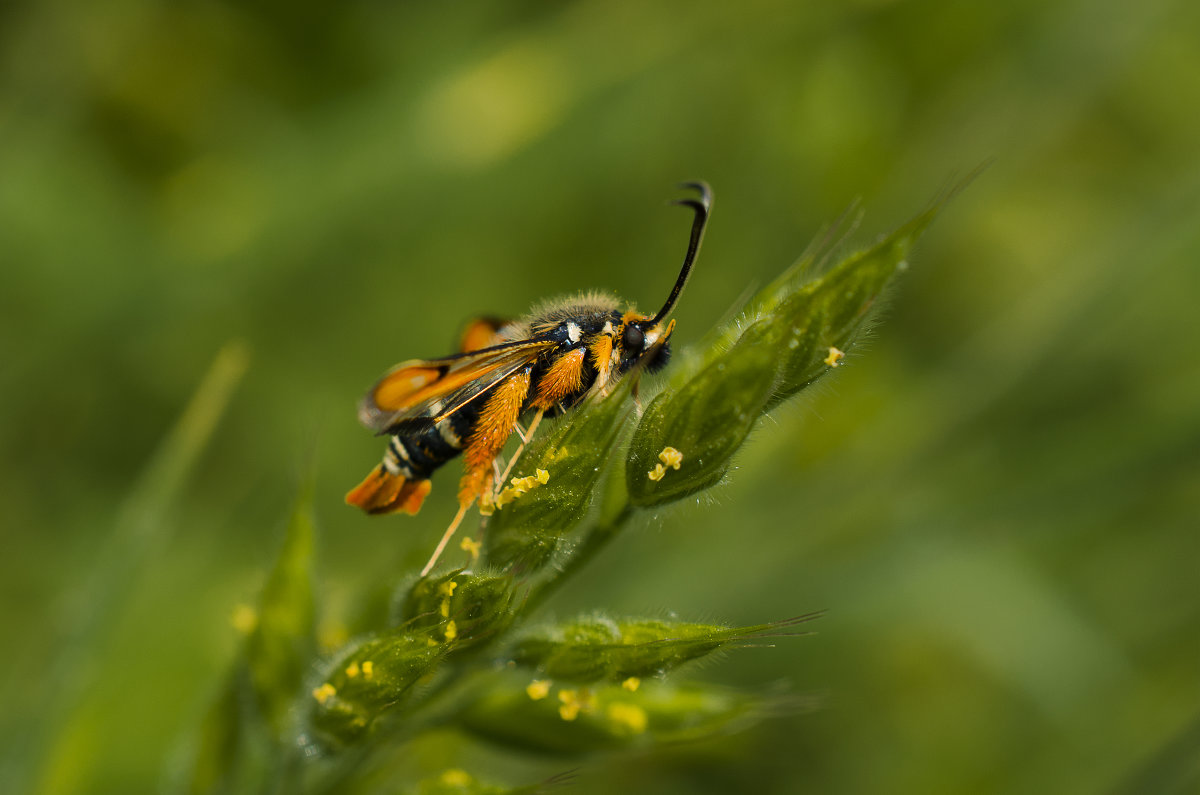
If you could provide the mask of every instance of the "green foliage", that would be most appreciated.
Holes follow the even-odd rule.
[[[647,410],[662,383],[676,390],[736,343],[760,312],[749,302],[740,323],[715,322],[738,294],[771,283],[821,219],[861,194],[874,231],[902,221],[942,176],[992,156],[994,165],[920,248],[881,334],[853,348],[831,380],[821,352],[798,364],[821,382],[759,424],[732,459],[721,487],[648,509],[631,505],[623,470],[638,417],[628,417],[579,522],[556,538],[526,534],[535,566],[473,565],[473,571],[514,575],[513,629],[449,653],[433,676],[351,747],[302,762],[309,773],[360,756],[353,792],[406,792],[457,767],[484,784],[536,782],[565,767],[582,767],[572,792],[728,793],[1155,792],[1198,790],[1196,660],[1200,659],[1200,601],[1191,585],[1200,551],[1200,314],[1193,310],[1200,287],[1200,13],[1194,0],[1050,3],[654,3],[602,0],[561,3],[274,3],[206,2],[68,3],[10,0],[0,10],[0,499],[3,509],[0,791],[47,795],[157,791],[183,775],[177,737],[219,699],[213,735],[240,726],[228,791],[301,790],[272,756],[278,745],[244,667],[228,670],[246,637],[229,631],[229,615],[264,583],[301,462],[318,442],[318,657],[298,691],[297,724],[342,646],[405,624],[403,600],[453,509],[455,466],[441,471],[421,517],[379,521],[340,507],[341,497],[381,452],[353,420],[356,393],[394,361],[452,353],[454,325],[480,313],[512,318],[543,297],[599,288],[652,311],[670,287],[686,220],[660,202],[672,181],[703,176],[717,188],[718,206],[700,263],[678,308],[675,359],[640,390]],[[751,624],[802,609],[830,607],[820,639],[728,653],[686,676],[725,683],[786,680],[832,693],[834,707],[817,718],[787,714],[738,736],[628,759],[540,761],[420,721],[454,713],[456,669],[495,664],[508,637],[599,609],[614,620],[672,610],[689,622]],[[215,352],[230,339],[245,340],[254,362],[212,436],[169,431]],[[825,234],[794,275],[798,286],[842,262],[844,227]],[[422,731],[361,753],[394,722]],[[455,543],[446,566],[468,565]]]
[[[837,367],[870,316],[870,310],[896,273],[904,268],[912,245],[937,214],[940,202],[869,249],[850,255],[819,278],[805,279],[812,269],[812,259],[804,258],[751,300],[739,321],[715,333],[712,347],[696,358],[704,367],[676,389],[664,391],[648,408],[633,437],[625,472],[631,503],[643,508],[672,502],[717,483],[725,476],[732,455],[739,449],[764,411],[799,392],[832,368]],[[682,459],[670,469],[660,457],[668,447],[681,453]]]
[[[484,738],[527,751],[576,756],[608,750],[639,749],[700,740],[746,727],[766,715],[770,703],[756,695],[698,683],[647,683],[632,691],[618,684],[594,688],[566,686],[552,688],[545,696],[531,697],[529,679],[508,673],[497,677],[472,699],[461,715],[462,727]]]
[[[317,792],[354,785],[361,760],[439,727],[454,727],[482,739],[534,753],[578,755],[696,740],[746,726],[770,712],[768,698],[678,679],[680,666],[726,650],[760,643],[811,617],[745,627],[593,615],[566,622],[539,624],[533,611],[644,508],[658,506],[711,487],[726,475],[731,460],[767,409],[835,368],[869,317],[869,310],[901,267],[912,243],[936,213],[937,206],[900,230],[813,278],[807,267],[794,268],[753,298],[742,316],[711,336],[712,345],[684,359],[684,373],[649,404],[619,457],[639,372],[558,423],[531,446],[504,498],[496,502],[479,571],[460,568],[430,574],[400,589],[395,616],[332,653],[315,679],[304,675],[315,666],[312,577],[313,535],[309,488],[300,497],[276,565],[267,579],[241,661],[203,726],[190,792],[256,788],[273,769],[301,790]],[[419,783],[419,792],[494,792],[466,772],[453,769]],[[592,509],[604,477],[610,484],[600,507]],[[320,766],[298,762],[300,753],[318,756]],[[238,694],[248,689],[253,696],[251,712]]]
[[[314,620],[313,570],[314,530],[312,511],[312,488],[310,483],[304,486],[291,517],[282,550],[264,586],[257,610],[257,620],[246,641],[245,659],[259,707],[276,733],[282,735],[288,724],[288,716],[307,671],[307,663],[316,651]]]
[[[565,535],[580,524],[591,505],[598,481],[617,441],[621,421],[632,408],[624,398],[629,394],[631,381],[627,379],[617,386],[607,400],[590,401],[571,422],[565,423],[534,445],[521,459],[523,477],[535,476],[539,469],[549,474],[547,482],[521,495],[512,503],[498,509],[490,521],[486,542],[485,561],[491,565],[531,572],[539,570],[550,561]]]
[[[721,649],[747,644],[765,632],[779,630],[790,622],[783,622],[739,628],[661,620],[613,620],[595,616],[542,628],[521,638],[511,647],[510,656],[515,663],[535,669],[538,675],[582,684],[603,681],[619,683],[630,678],[663,677],[685,663],[702,658]]]
[[[680,390],[662,393],[648,408],[634,436],[624,472],[631,502],[641,508],[670,502],[716,484],[724,476],[731,458],[757,423],[776,384],[781,353],[782,330],[765,319],[749,326],[733,347],[718,356]],[[677,471],[666,469],[659,456],[669,447],[677,450],[684,456]],[[661,473],[661,480],[651,477]]]
[[[457,768],[450,768],[438,775],[421,781],[414,792],[417,795],[534,795],[571,781],[571,774],[561,774],[541,783],[513,788],[500,786],[480,781],[465,771]]]
[[[375,721],[403,705],[405,699],[422,678],[433,672],[453,643],[453,638],[437,637],[432,633],[401,628],[352,644],[348,653],[340,655],[322,683],[313,689],[310,698],[311,724],[320,736],[341,744],[348,744],[360,739]]]
[[[312,510],[312,485],[309,477],[294,505],[279,555],[268,576],[256,607],[244,607],[239,626],[246,634],[242,648],[223,687],[201,723],[189,777],[177,787],[186,793],[251,792],[267,789],[272,781],[285,779],[289,770],[287,748],[295,732],[293,712],[315,653],[313,571],[315,532]]]
[[[452,640],[454,650],[458,651],[487,640],[506,629],[514,615],[515,582],[513,575],[474,573],[458,570],[439,576],[435,575],[420,579],[412,587],[405,598],[401,616],[410,632],[425,630],[444,639]]]

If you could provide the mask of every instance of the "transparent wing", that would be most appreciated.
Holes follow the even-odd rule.
[[[381,434],[405,427],[415,430],[449,417],[464,406],[480,398],[514,372],[533,363],[539,355],[558,344],[553,340],[536,338],[503,344],[464,354],[433,360],[415,360],[396,365],[369,390],[360,403],[359,419],[367,427]]]

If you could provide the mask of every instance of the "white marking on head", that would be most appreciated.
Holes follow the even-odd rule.
[[[609,335],[614,335],[614,330],[611,321],[607,321],[601,331],[601,333]]]
[[[571,343],[578,343],[581,337],[582,332],[578,324],[573,321],[567,322],[567,332],[568,338]]]
[[[648,349],[657,342],[661,335],[661,333],[656,327],[656,329],[646,332],[644,336],[642,348],[644,350]]]

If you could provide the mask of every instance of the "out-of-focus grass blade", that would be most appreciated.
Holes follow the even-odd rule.
[[[188,793],[260,791],[268,781],[283,782],[291,774],[288,737],[303,682],[316,652],[313,582],[313,565],[315,534],[313,515],[313,470],[311,466],[292,509],[283,545],[253,613],[253,627],[248,632],[242,654],[201,724],[185,779],[176,789]]]
[[[255,627],[247,639],[246,658],[258,702],[273,730],[281,737],[287,724],[289,712],[316,650],[314,619],[313,572],[314,523],[312,514],[313,482],[310,475],[300,492],[290,518],[285,539],[277,561],[263,588]]]
[[[219,353],[184,412],[155,453],[122,506],[110,536],[87,579],[74,591],[62,614],[62,626],[53,664],[42,679],[48,686],[41,725],[31,727],[32,753],[27,754],[26,791],[53,793],[74,789],[79,783],[70,779],[81,772],[68,761],[72,753],[72,725],[79,703],[94,674],[96,643],[108,635],[139,569],[155,547],[165,543],[171,525],[163,521],[208,442],[248,364],[249,352],[242,343],[229,343]]]
[[[188,795],[269,791],[268,782],[278,784],[281,780],[276,741],[257,706],[248,668],[243,662],[232,671],[201,721],[186,770],[169,771],[178,775],[178,781],[172,781],[167,791]]]

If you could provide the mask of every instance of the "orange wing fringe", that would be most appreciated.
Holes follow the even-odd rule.
[[[412,515],[417,514],[431,489],[431,482],[427,480],[407,480],[403,477],[389,473],[384,466],[380,464],[361,483],[347,494],[345,500],[348,504],[356,506],[370,514],[384,514],[402,512]]]

